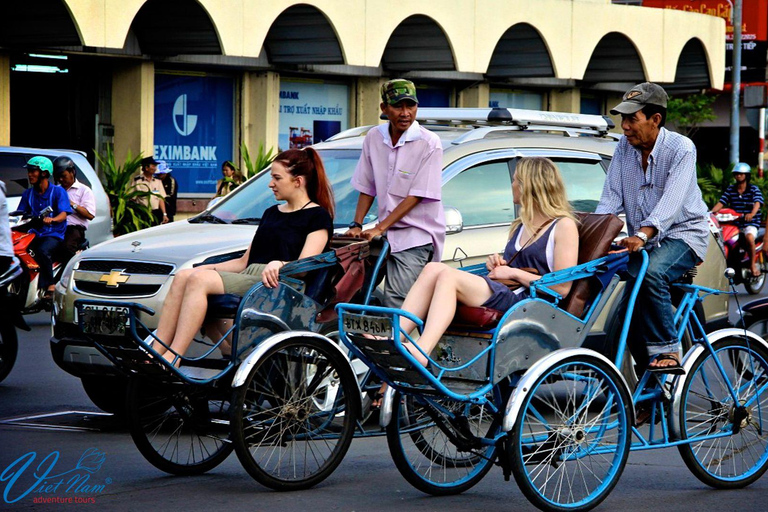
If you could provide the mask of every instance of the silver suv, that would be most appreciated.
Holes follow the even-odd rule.
[[[614,126],[610,119],[598,116],[506,109],[419,109],[416,118],[440,136],[444,149],[442,191],[448,227],[443,259],[458,266],[485,261],[487,254],[502,251],[508,238],[510,223],[516,215],[511,198],[511,181],[517,161],[523,156],[544,156],[556,161],[563,174],[569,196],[576,210],[594,212],[617,140],[608,130]],[[114,409],[114,401],[121,399],[122,382],[114,379],[117,370],[83,338],[78,328],[72,303],[79,297],[136,301],[159,311],[175,272],[199,263],[219,261],[237,257],[248,247],[263,211],[276,202],[268,187],[269,173],[264,171],[208,210],[194,218],[122,236],[89,251],[71,262],[57,288],[54,307],[54,335],[50,343],[56,363],[68,372],[82,378],[87,393],[102,409]],[[349,182],[360,155],[364,135],[372,126],[350,129],[315,147],[321,155],[333,187],[337,205],[336,228],[342,232],[353,218],[358,195]],[[706,263],[701,268],[696,282],[723,289],[727,284],[723,276],[725,262],[713,239]],[[699,316],[711,327],[728,322],[727,296],[708,297]],[[599,345],[613,336],[615,305],[606,307],[592,330],[592,342]],[[376,223],[376,204],[365,218],[366,225]],[[143,316],[142,321],[153,327],[158,318]]]

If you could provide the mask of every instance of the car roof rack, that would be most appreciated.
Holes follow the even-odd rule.
[[[496,132],[525,130],[559,132],[569,136],[591,135],[606,136],[615,125],[611,119],[606,116],[506,108],[445,108],[423,107],[418,109],[416,118],[420,123],[430,124],[468,125],[476,128],[455,139],[452,144],[460,144],[467,141],[485,138],[489,133]]]

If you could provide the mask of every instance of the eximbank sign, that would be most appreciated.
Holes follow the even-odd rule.
[[[234,79],[223,77],[166,75],[158,73],[155,78],[155,94],[154,159],[165,160],[173,170],[173,175],[179,183],[179,192],[205,196],[214,194],[216,181],[221,178],[220,167],[222,162],[232,158],[234,122]]]

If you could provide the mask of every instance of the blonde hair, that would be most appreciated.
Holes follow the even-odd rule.
[[[520,196],[520,215],[511,225],[510,236],[521,224],[527,228],[529,232],[534,233],[540,226],[533,225],[533,218],[536,211],[551,219],[566,217],[576,220],[571,206],[568,201],[562,176],[556,164],[547,158],[539,157],[526,157],[520,159],[515,169],[515,176],[518,180]]]

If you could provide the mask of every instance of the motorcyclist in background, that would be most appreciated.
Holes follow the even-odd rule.
[[[96,212],[95,196],[89,187],[77,180],[77,169],[71,158],[64,156],[60,156],[53,161],[53,174],[55,183],[66,190],[73,213],[67,217],[67,224],[64,239],[64,249],[62,253],[62,265],[66,264],[81,248],[86,239],[86,231]]]
[[[30,159],[26,165],[30,187],[23,192],[18,208],[26,216],[37,216],[46,208],[50,206],[53,211],[44,218],[42,227],[29,229],[36,234],[31,247],[35,255],[35,259],[40,266],[40,273],[38,289],[46,290],[43,297],[46,301],[52,299],[55,284],[53,276],[53,255],[60,251],[63,243],[67,225],[67,217],[72,211],[67,193],[63,188],[49,182],[53,167],[51,160],[42,156],[37,156]]]
[[[750,184],[751,169],[748,164],[741,162],[735,165],[732,171],[735,183],[727,188],[716,205],[712,209],[712,213],[716,213],[726,206],[745,216],[739,222],[740,231],[745,235],[751,266],[752,276],[758,276],[760,272],[755,261],[755,241],[760,225],[760,215],[759,211],[764,201],[760,189],[755,185]]]

